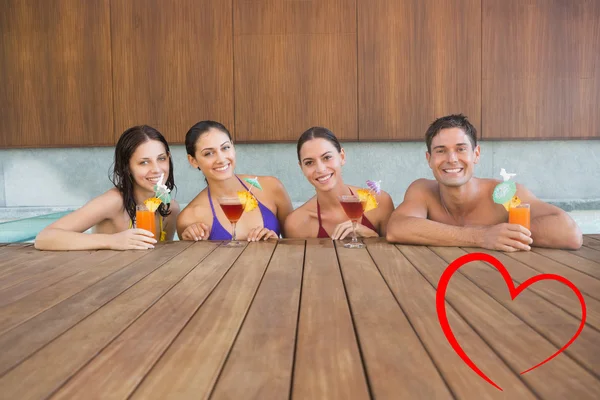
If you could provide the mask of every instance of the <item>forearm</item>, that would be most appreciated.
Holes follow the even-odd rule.
[[[109,239],[111,235],[105,234],[90,234],[63,230],[54,228],[55,229],[46,229],[39,233],[35,240],[35,248],[41,250],[83,250],[106,249],[111,248]]]
[[[531,228],[533,243],[532,245],[536,247],[545,247],[569,249],[579,249],[582,244],[582,235],[581,231],[573,219],[566,214],[552,214],[535,218],[531,220]]]
[[[398,217],[391,219],[387,226],[387,233],[386,237],[388,241],[396,243],[423,245],[448,246],[466,246],[481,247],[481,243],[482,233],[480,228],[474,227],[461,227],[448,225],[423,218],[411,217]]]

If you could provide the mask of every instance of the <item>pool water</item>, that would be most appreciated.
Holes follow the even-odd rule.
[[[6,221],[0,223],[0,243],[27,242],[33,241],[39,232],[47,226],[64,216],[70,213],[72,211],[67,211],[63,212],[60,212],[36,216],[34,217]]]

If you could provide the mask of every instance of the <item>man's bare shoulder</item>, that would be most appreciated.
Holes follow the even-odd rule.
[[[435,194],[439,192],[439,183],[435,180],[431,180],[422,178],[416,180],[410,184],[407,190],[407,194],[415,196],[430,196]]]

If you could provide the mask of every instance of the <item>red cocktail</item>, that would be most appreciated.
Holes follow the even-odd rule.
[[[358,242],[356,234],[356,227],[358,220],[362,217],[365,204],[365,202],[361,202],[360,198],[355,195],[343,195],[339,196],[339,200],[345,212],[348,217],[352,222],[353,234],[351,242],[345,244],[344,247],[351,248],[361,248],[365,247],[364,243]]]
[[[219,197],[218,201],[225,215],[230,222],[232,226],[232,240],[225,245],[227,247],[235,247],[244,246],[243,242],[237,241],[236,238],[236,224],[241,217],[244,211],[244,204],[240,201],[239,197],[235,196],[236,197]]]
[[[221,207],[226,216],[231,223],[237,223],[241,217],[243,213],[244,209],[244,206],[240,203],[238,204],[220,204]]]

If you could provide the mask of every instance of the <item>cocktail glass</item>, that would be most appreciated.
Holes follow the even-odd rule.
[[[509,224],[517,224],[521,225],[529,230],[530,230],[530,204],[522,203],[517,206],[509,208]]]
[[[146,205],[142,204],[136,206],[136,216],[135,227],[141,229],[149,231],[154,235],[156,235],[156,223],[155,212],[148,209]]]
[[[359,197],[355,195],[343,195],[338,197],[339,200],[345,212],[348,217],[352,222],[352,226],[353,230],[352,240],[344,245],[344,247],[349,248],[361,248],[365,247],[365,244],[357,240],[356,227],[359,220],[362,216],[364,211],[365,203],[361,201]]]
[[[236,240],[236,225],[242,215],[244,211],[244,204],[240,201],[239,197],[235,196],[236,197],[219,197],[218,200],[219,204],[232,226],[232,239],[227,243],[223,245],[226,247],[237,247],[244,246],[244,243]]]

